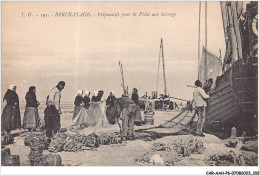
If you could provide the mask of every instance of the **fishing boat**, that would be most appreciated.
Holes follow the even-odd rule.
[[[199,72],[198,76],[201,81],[205,83],[203,87],[210,85],[209,93],[210,97],[207,103],[206,118],[204,126],[204,131],[224,138],[230,136],[231,127],[237,128],[237,135],[244,133],[249,136],[257,135],[258,131],[258,32],[257,28],[258,18],[258,1],[253,1],[246,4],[246,8],[243,8],[245,2],[238,2],[232,1],[230,2],[220,1],[226,45],[226,50],[223,64],[221,64],[221,59],[211,54],[206,47],[203,49],[200,61]],[[213,83],[209,84],[209,78],[213,79]],[[218,66],[219,62],[222,66],[221,71]],[[210,61],[214,61],[214,63],[209,63]]]

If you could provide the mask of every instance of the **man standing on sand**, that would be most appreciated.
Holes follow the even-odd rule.
[[[200,136],[204,137],[205,135],[202,133],[203,127],[205,120],[205,112],[207,104],[205,100],[206,99],[210,98],[209,97],[202,88],[202,83],[198,80],[196,80],[195,85],[197,88],[194,90],[193,95],[193,105],[195,109],[195,114],[198,115],[198,120],[196,130],[194,133],[195,136]]]
[[[59,131],[61,125],[60,124],[60,115],[62,114],[61,111],[60,106],[61,92],[64,88],[65,87],[65,83],[64,81],[60,81],[58,84],[58,85],[51,89],[51,90],[47,98],[47,103],[46,101],[47,106],[44,112],[45,116],[46,123],[45,125],[47,129],[46,134],[46,136],[50,138],[55,134]]]

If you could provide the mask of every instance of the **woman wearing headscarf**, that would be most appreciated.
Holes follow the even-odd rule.
[[[5,133],[6,136],[10,136],[11,130],[15,130],[16,129],[21,128],[21,121],[19,105],[19,100],[18,96],[16,92],[16,86],[12,84],[13,85],[10,85],[7,91],[4,96],[3,101],[4,103],[6,100],[6,106],[4,107],[1,119],[1,131]]]
[[[86,109],[89,109],[90,103],[90,96],[89,98],[90,92],[87,90],[85,90],[85,95],[83,99],[83,103],[84,103]]]
[[[83,102],[83,96],[82,98],[83,91],[82,90],[78,90],[78,93],[76,97],[75,98],[74,104],[75,106],[73,116],[73,120],[75,118],[81,109],[81,106]]]
[[[111,91],[110,94],[107,99],[106,102],[107,109],[106,110],[106,115],[109,121],[112,125],[116,124],[117,121],[115,108],[114,106],[114,102],[116,99],[115,94],[114,96],[114,91]]]
[[[99,97],[98,96],[98,91],[94,91],[94,94],[91,99],[92,102],[98,102]]]
[[[136,88],[133,88],[132,95],[132,99],[135,103],[137,106],[136,105],[137,110],[136,111],[135,124],[139,126],[142,124],[142,118],[139,104],[138,103],[139,98],[138,91]]]
[[[27,92],[25,97],[26,101],[26,105],[24,115],[23,123],[23,127],[24,129],[28,129],[28,131],[31,131],[31,129],[35,129],[35,128],[39,127],[40,117],[39,119],[38,107],[40,103],[37,101],[36,94],[36,88],[35,86],[31,86],[30,88],[29,86],[29,91]]]

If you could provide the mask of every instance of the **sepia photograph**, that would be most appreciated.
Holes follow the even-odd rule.
[[[1,167],[24,166],[32,168],[31,166],[112,166],[143,166],[151,168],[167,166],[172,168],[180,166],[208,166],[205,175],[230,174],[225,168],[218,173],[211,169],[223,166],[231,166],[235,172],[242,166],[258,166],[258,1],[164,1],[127,2],[47,1],[1,1]],[[239,175],[259,175],[259,169],[243,170]]]

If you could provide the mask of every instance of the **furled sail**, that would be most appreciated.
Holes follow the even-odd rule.
[[[200,61],[199,72],[199,80],[203,83],[204,83],[211,78],[212,78],[213,82],[212,88],[215,88],[215,84],[217,76],[220,76],[222,73],[222,68],[221,59],[214,55],[214,54],[203,47]]]

